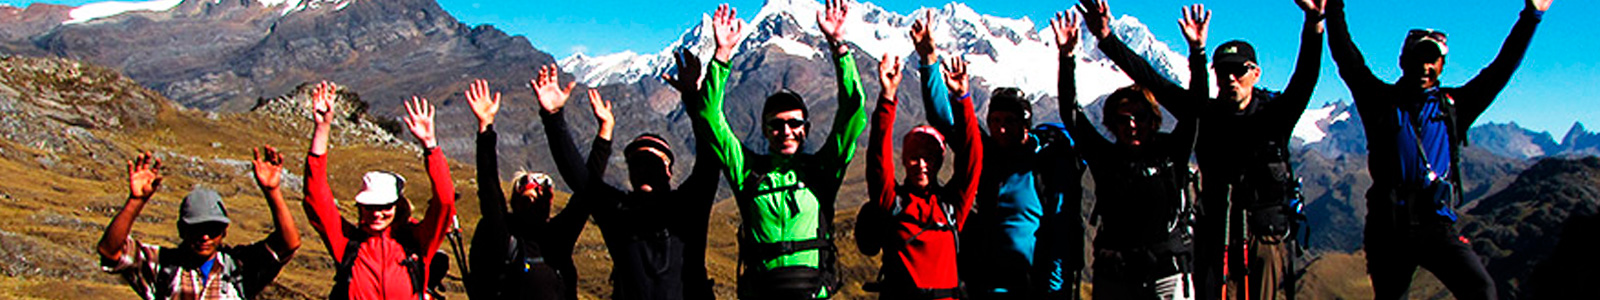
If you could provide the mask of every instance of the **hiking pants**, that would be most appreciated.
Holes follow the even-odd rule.
[[[1405,299],[1417,267],[1425,268],[1434,274],[1456,298],[1465,300],[1496,299],[1496,288],[1482,261],[1453,224],[1395,225],[1392,218],[1381,217],[1382,212],[1374,210],[1368,216],[1365,231],[1365,244],[1368,271],[1371,277],[1376,300]]]
[[[1131,260],[1125,260],[1115,255],[1106,255],[1110,251],[1097,250],[1093,268],[1092,299],[1173,300],[1194,300],[1197,296],[1192,273],[1181,271],[1191,269],[1186,259],[1171,257],[1158,258],[1157,263],[1162,265],[1128,264]]]
[[[1293,245],[1283,240],[1282,236],[1252,236],[1244,243],[1245,248],[1233,250],[1232,257],[1244,257],[1245,261],[1231,262],[1235,270],[1242,270],[1228,279],[1229,299],[1266,300],[1291,299],[1293,295],[1289,295],[1288,285],[1296,284],[1289,268],[1295,260]]]

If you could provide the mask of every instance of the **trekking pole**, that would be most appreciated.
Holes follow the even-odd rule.
[[[449,240],[456,255],[455,256],[457,262],[463,278],[467,277],[470,272],[468,265],[465,249],[463,246],[461,231],[458,218],[452,216],[452,224],[453,230],[446,235]]]
[[[1231,271],[1230,257],[1231,252],[1232,230],[1232,221],[1233,213],[1231,200],[1233,185],[1228,184],[1226,194],[1224,222],[1223,224],[1224,230],[1224,235],[1223,248],[1224,252],[1223,259],[1223,274],[1222,278],[1223,282],[1222,294],[1220,299],[1227,299],[1228,290],[1227,286],[1230,281]]]

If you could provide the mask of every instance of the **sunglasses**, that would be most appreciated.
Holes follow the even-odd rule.
[[[765,127],[769,130],[789,129],[794,128],[796,129],[805,127],[810,123],[806,120],[802,119],[774,119],[766,122]]]
[[[213,238],[222,236],[226,231],[229,225],[222,223],[203,223],[201,224],[188,225],[180,228],[180,235],[197,238],[204,236]]]
[[[1408,32],[1407,39],[1409,41],[1416,41],[1426,37],[1436,40],[1441,43],[1447,42],[1447,35],[1442,31],[1431,29],[1413,29]]]
[[[396,207],[395,202],[390,204],[382,205],[372,205],[360,204],[356,205],[359,209],[366,210],[377,210],[379,211],[384,210],[388,210],[392,209]]]
[[[1120,125],[1132,122],[1140,124],[1150,123],[1158,118],[1152,114],[1140,114],[1136,115],[1120,114],[1108,116],[1107,117],[1112,123],[1110,124],[1116,124]]]
[[[1237,77],[1241,77],[1249,72],[1258,68],[1258,67],[1255,63],[1247,62],[1242,64],[1226,64],[1214,65],[1213,68],[1215,70],[1218,77],[1224,77],[1229,75],[1233,75]]]

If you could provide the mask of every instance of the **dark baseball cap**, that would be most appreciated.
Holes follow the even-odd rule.
[[[1214,64],[1235,64],[1254,63],[1257,61],[1256,52],[1250,44],[1241,40],[1233,40],[1219,45],[1214,53],[1213,60]]]
[[[222,198],[218,192],[208,188],[197,186],[184,198],[180,208],[180,214],[179,225],[192,225],[210,222],[218,222],[227,224],[232,222],[227,216],[227,212],[222,202]]]

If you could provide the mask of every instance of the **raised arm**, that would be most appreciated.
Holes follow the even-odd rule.
[[[979,191],[979,178],[981,178],[983,155],[982,131],[980,131],[974,105],[969,93],[962,93],[966,96],[949,101],[955,106],[956,130],[949,143],[952,150],[956,151],[954,155],[954,166],[959,168],[952,179],[953,187],[959,188],[960,195],[959,206],[956,210],[955,222],[958,232],[962,230]],[[962,67],[960,77],[966,77],[966,68]]]
[[[507,200],[500,183],[497,149],[497,134],[492,126],[494,119],[499,107],[499,93],[491,93],[486,81],[480,79],[473,82],[465,94],[468,103],[478,121],[475,155],[478,188],[477,192],[481,217],[473,234],[472,251],[468,254],[475,270],[472,275],[482,278],[496,278],[500,272],[491,262],[501,262],[509,257],[508,247],[510,232],[507,227]],[[473,296],[488,297],[484,292],[486,287],[474,285],[468,290]]]
[[[446,157],[437,145],[433,123],[435,111],[426,99],[414,97],[411,102],[406,103],[408,117],[404,120],[408,128],[423,147],[427,172],[432,188],[433,196],[430,200],[420,227],[414,232],[418,241],[425,243],[424,262],[430,262],[450,228],[451,223],[456,213],[455,204],[455,192]]]
[[[540,113],[552,159],[555,163],[558,171],[573,192],[578,193],[589,186],[587,181],[591,178],[588,167],[584,163],[585,159],[581,155],[576,142],[569,133],[570,127],[563,112],[572,88],[576,82],[570,82],[564,87],[558,84],[560,71],[554,64],[540,67],[538,77],[530,83],[534,88],[536,98],[541,108]]]
[[[124,206],[112,220],[108,226],[97,246],[97,251],[104,261],[118,261],[126,254],[127,244],[131,240],[130,235],[133,223],[141,212],[144,206],[158,189],[163,178],[160,172],[162,162],[148,151],[127,162],[129,194]]]
[[[880,63],[878,75],[884,87],[871,118],[872,125],[869,130],[867,177],[868,190],[872,204],[886,211],[893,211],[896,199],[895,163],[893,141],[894,125],[897,112],[897,97],[894,91],[897,87],[902,76],[900,69],[902,65],[898,57],[884,55]]]
[[[1170,95],[1185,95],[1186,89],[1163,75],[1146,60],[1141,57],[1111,32],[1109,25],[1110,19],[1108,4],[1102,0],[1080,0],[1079,10],[1089,31],[1099,39],[1098,48],[1137,84],[1148,88],[1157,95],[1169,95],[1168,97],[1158,97],[1158,102],[1176,115],[1189,114],[1194,111],[1171,108],[1183,106],[1175,103],[1179,101],[1192,101],[1196,99],[1180,99],[1185,97],[1175,97]],[[1205,29],[1203,22],[1199,28],[1202,40]],[[1210,18],[1208,14],[1200,16],[1202,20]],[[1190,46],[1195,46],[1192,40]]]
[[[592,110],[599,125],[598,131],[591,147],[591,151],[586,166],[589,177],[587,181],[588,186],[583,189],[587,194],[582,198],[586,201],[598,201],[607,205],[621,199],[626,195],[624,191],[614,187],[604,181],[612,151],[611,149],[612,133],[615,124],[611,103],[601,97],[598,90],[590,89],[588,95]],[[569,208],[573,203],[569,201]]]
[[[923,104],[926,111],[925,116],[927,122],[941,132],[951,132],[954,122],[952,112],[949,102],[951,97],[946,85],[945,78],[932,35],[932,11],[928,11],[922,18],[914,22],[911,28],[910,35],[920,59],[918,70],[921,77],[921,86]]]
[[[1344,0],[1327,0],[1325,11],[1327,30],[1328,47],[1332,58],[1339,70],[1340,75],[1352,93],[1371,91],[1375,88],[1386,84],[1374,74],[1367,65],[1363,56],[1353,41],[1350,34],[1344,11]],[[1367,97],[1356,96],[1352,99],[1359,102]]]
[[[716,199],[715,194],[718,187],[721,165],[712,149],[713,134],[708,123],[698,120],[690,120],[695,143],[695,158],[691,173],[685,181],[680,184],[678,190],[689,195],[689,201],[698,201],[696,205],[691,205],[691,211],[698,213],[707,213]],[[663,79],[680,92],[680,102],[686,104],[702,98],[701,81],[703,72],[701,60],[691,52],[685,49],[679,49],[675,53],[678,74],[674,75],[663,74]],[[697,199],[701,195],[707,195],[702,199]]]
[[[1186,99],[1169,99],[1172,97],[1158,97],[1158,102],[1179,120],[1198,117],[1198,111],[1202,110],[1205,102],[1210,99],[1209,91],[1211,86],[1209,74],[1207,69],[1206,42],[1211,14],[1202,4],[1195,4],[1183,10],[1184,17],[1179,22],[1190,48],[1189,55],[1189,66],[1190,78],[1189,85],[1183,94]]]
[[[1271,127],[1282,131],[1286,135],[1291,131],[1308,105],[1311,98],[1319,77],[1322,51],[1323,30],[1322,23],[1325,0],[1295,0],[1305,14],[1305,20],[1302,28],[1300,50],[1295,71],[1283,92],[1268,109],[1273,111],[1270,115],[1276,118]]]
[[[838,107],[832,128],[827,140],[817,154],[823,158],[824,169],[833,171],[833,178],[843,178],[857,148],[855,141],[863,134],[867,124],[867,117],[864,108],[865,101],[857,67],[847,45],[843,40],[845,19],[848,14],[848,7],[843,0],[830,0],[825,10],[818,13],[818,22],[828,40],[836,58],[837,82],[839,88]]]
[[[1500,52],[1494,60],[1476,76],[1464,85],[1458,88],[1458,92],[1450,94],[1457,104],[1457,120],[1464,126],[1457,126],[1459,135],[1465,135],[1467,129],[1488,107],[1505,87],[1525,56],[1538,23],[1542,22],[1542,16],[1549,7],[1551,0],[1527,0],[1520,17],[1505,40]]]
[[[274,148],[265,144],[263,147],[254,151],[253,169],[257,184],[267,201],[273,218],[274,230],[268,237],[267,245],[280,256],[286,258],[291,255],[300,247],[301,243],[299,232],[280,190],[283,159],[280,153]]]
[[[744,148],[729,126],[723,111],[723,103],[726,91],[727,78],[731,72],[729,62],[733,50],[742,38],[742,22],[736,18],[736,10],[724,4],[719,7],[714,16],[712,25],[716,42],[714,60],[708,65],[700,100],[685,103],[693,122],[701,122],[709,129],[711,142],[710,149],[724,166],[730,186],[737,188],[743,186],[747,175],[744,168]]]
[[[347,240],[343,232],[350,226],[340,215],[327,178],[327,151],[332,122],[334,118],[333,109],[333,102],[337,96],[335,87],[327,82],[321,82],[312,92],[313,119],[315,126],[310,149],[306,158],[305,191],[306,196],[303,204],[308,220],[316,231],[322,236],[324,244],[334,261],[342,261]]]

